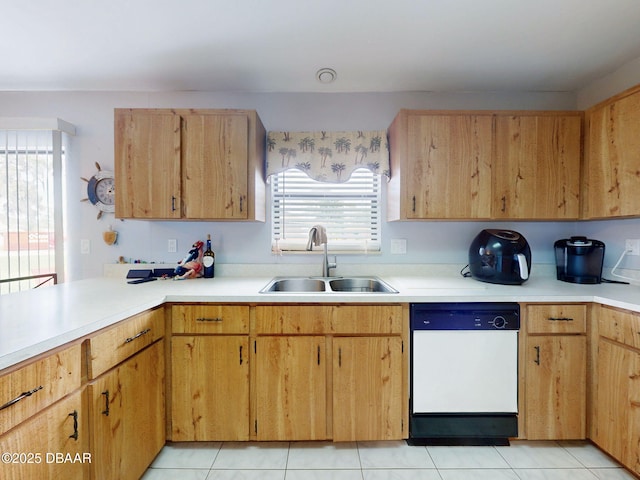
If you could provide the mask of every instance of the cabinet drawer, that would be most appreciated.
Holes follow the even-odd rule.
[[[333,313],[331,319],[331,331],[335,334],[402,334],[402,307],[399,305],[365,305],[363,306],[334,306]]]
[[[223,305],[173,305],[171,310],[172,314],[171,322],[172,326],[172,333],[207,334],[244,334],[249,332],[249,306]]]
[[[275,305],[271,306],[257,306],[255,310],[256,314],[256,334],[321,334],[328,333],[330,328],[330,320],[333,306],[329,305]]]
[[[51,404],[80,387],[81,383],[81,346],[76,345],[52,354],[0,377],[0,416],[1,434],[7,431]],[[28,395],[21,396],[29,392],[33,392]]]
[[[606,337],[634,348],[640,349],[640,314],[631,312],[602,306],[599,310],[598,321],[599,335]]]
[[[562,304],[550,305],[528,305],[526,310],[527,316],[527,326],[529,334],[568,333],[586,333],[586,305],[582,304]]]
[[[87,340],[88,375],[90,379],[95,378],[132,355],[164,336],[164,308],[157,308],[132,317],[123,321],[103,332]]]
[[[258,334],[347,334],[351,335],[366,334],[402,334],[402,307],[398,305],[279,305],[275,306],[256,306],[256,329]]]

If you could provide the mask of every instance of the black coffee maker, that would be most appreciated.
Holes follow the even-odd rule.
[[[569,239],[564,239],[558,240],[554,243],[557,268],[557,279],[563,281],[571,283],[588,284],[599,284],[602,280],[602,272],[605,249],[604,243],[600,241],[581,236],[574,236]]]

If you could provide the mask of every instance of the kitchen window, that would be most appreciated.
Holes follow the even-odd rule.
[[[270,176],[271,187],[272,249],[276,254],[283,251],[305,251],[308,238],[311,226],[319,224],[327,228],[328,250],[333,251],[366,253],[380,251],[380,226],[381,176],[366,169],[355,170],[348,181],[341,183],[329,183],[313,180],[305,173],[296,169],[290,169]]]
[[[62,200],[62,164],[64,156],[63,137],[60,130],[0,129],[0,280],[12,279],[47,274],[56,274],[61,281],[63,272]],[[44,282],[48,285],[54,283],[44,278],[0,283],[0,294],[33,288]]]

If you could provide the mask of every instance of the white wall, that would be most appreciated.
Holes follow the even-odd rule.
[[[117,261],[119,256],[147,261],[176,263],[194,241],[212,233],[218,263],[303,263],[319,261],[301,255],[277,257],[270,254],[270,223],[179,222],[119,221],[108,215],[97,221],[97,211],[89,204],[80,202],[86,195],[86,183],[79,179],[94,174],[96,161],[105,169],[113,169],[113,109],[117,107],[244,108],[257,110],[267,130],[319,130],[386,129],[400,108],[453,109],[576,109],[576,95],[568,93],[468,93],[446,94],[424,93],[336,94],[280,94],[113,92],[0,92],[0,117],[59,117],[75,125],[77,130],[66,172],[68,280],[101,275],[103,264]],[[616,220],[604,222],[586,222],[548,223],[404,222],[384,223],[382,231],[383,249],[381,255],[340,257],[338,263],[449,263],[466,265],[468,244],[482,228],[499,226],[520,231],[531,242],[534,263],[553,263],[553,241],[570,235],[583,234],[605,241],[608,249],[607,264],[615,263],[625,238],[640,238],[640,220]],[[390,238],[408,239],[408,255],[390,255]],[[111,224],[119,233],[118,245],[106,246],[101,235]],[[91,240],[91,255],[80,255],[80,239]],[[178,253],[167,254],[168,238],[178,239]]]
[[[640,56],[638,58],[625,64],[616,70],[598,79],[579,91],[577,94],[577,108],[584,110],[612,96],[636,85],[640,82]]]

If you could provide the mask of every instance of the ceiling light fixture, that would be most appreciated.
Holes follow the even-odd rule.
[[[316,77],[319,82],[326,84],[331,83],[336,80],[337,76],[336,71],[330,68],[320,68],[316,73]]]

